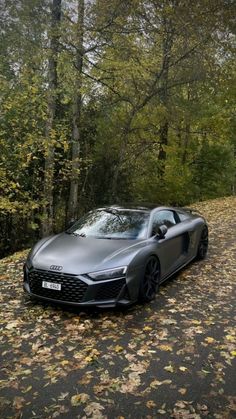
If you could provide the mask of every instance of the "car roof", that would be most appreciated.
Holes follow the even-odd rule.
[[[162,204],[146,203],[131,204],[122,204],[107,205],[96,209],[99,210],[108,210],[112,211],[113,210],[120,211],[124,210],[125,211],[136,211],[145,212],[150,214],[156,210],[170,210],[175,211],[180,213],[184,213],[189,216],[189,218],[193,217],[194,219],[196,216],[201,217],[203,216],[196,210],[192,208],[169,206],[167,206]]]
[[[143,204],[135,204],[111,205],[98,208],[98,210],[115,210],[120,211],[124,210],[131,211],[137,211],[150,212],[154,210],[155,209],[170,209],[174,210],[174,208],[166,206],[164,206],[160,204],[154,204],[147,203]]]

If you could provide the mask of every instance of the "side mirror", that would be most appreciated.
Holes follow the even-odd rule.
[[[162,225],[157,227],[155,231],[155,235],[156,235],[158,239],[163,239],[165,236],[168,230],[167,226],[164,224]]]

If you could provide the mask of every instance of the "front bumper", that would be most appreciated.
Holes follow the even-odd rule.
[[[25,265],[24,270],[24,279],[23,288],[31,297],[48,302],[59,304],[83,307],[89,307],[93,306],[98,307],[105,307],[126,306],[130,305],[133,301],[131,301],[125,277],[110,280],[96,281],[91,281],[88,277],[80,275],[75,275],[60,273],[55,273],[51,271],[41,270],[32,268],[29,270]],[[61,291],[42,288],[42,281],[46,281],[54,283],[61,284]]]

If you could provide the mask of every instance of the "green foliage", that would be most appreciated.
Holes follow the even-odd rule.
[[[227,195],[235,191],[236,174],[235,161],[236,150],[235,97],[236,76],[234,59],[235,47],[235,35],[231,2],[219,1],[217,5],[203,0],[193,3],[187,8],[184,2],[141,0],[126,2],[115,1],[112,8],[109,2],[98,1],[86,3],[85,14],[83,62],[80,91],[82,98],[79,132],[80,152],[77,174],[79,182],[79,215],[91,207],[109,202],[130,201],[147,201],[184,205],[194,201]],[[52,144],[54,151],[53,186],[55,230],[64,229],[72,174],[72,125],[77,72],[75,56],[78,50],[76,15],[77,2],[63,3],[63,19],[57,29],[60,43],[57,62],[56,115],[50,134],[46,137],[45,130],[48,117],[48,67],[50,27],[50,2],[38,0],[13,2],[9,0],[2,5],[2,31],[0,35],[0,51],[3,58],[0,64],[0,126],[0,219],[4,240],[9,240],[23,228],[27,242],[39,234],[43,210],[47,204],[44,193],[44,170],[45,158]],[[2,242],[2,249],[11,250]],[[163,138],[163,126],[167,127]]]
[[[233,148],[228,144],[216,144],[203,141],[199,151],[199,153],[194,163],[193,174],[193,183],[196,197],[202,200],[209,198],[214,198],[223,195],[228,195],[232,192],[230,187],[233,185],[235,172],[235,164],[233,156]]]

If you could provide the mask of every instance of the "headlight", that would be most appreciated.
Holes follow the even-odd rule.
[[[94,280],[102,280],[118,278],[124,276],[127,270],[127,266],[124,266],[122,267],[100,271],[89,273],[88,274],[89,277]]]

